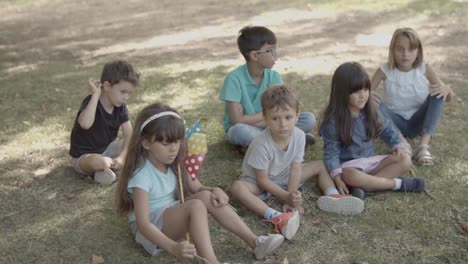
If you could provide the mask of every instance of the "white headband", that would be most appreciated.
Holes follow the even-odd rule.
[[[171,111],[163,111],[165,112],[161,112],[150,117],[143,123],[140,129],[140,134],[145,127],[147,125],[152,121],[158,118],[169,115],[174,116],[180,119],[182,118],[176,113]]]

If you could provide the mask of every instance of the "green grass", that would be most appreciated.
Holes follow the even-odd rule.
[[[239,176],[242,158],[237,149],[226,144],[221,123],[223,104],[217,98],[226,73],[243,62],[235,43],[238,30],[249,23],[266,25],[276,32],[281,50],[281,59],[275,67],[288,85],[296,89],[302,101],[301,110],[320,113],[327,102],[331,75],[336,67],[345,61],[354,60],[361,62],[371,74],[387,58],[386,46],[360,46],[355,43],[358,35],[391,34],[397,26],[412,26],[419,32],[423,40],[426,59],[458,96],[447,106],[431,146],[437,164],[432,167],[415,167],[414,174],[425,177],[428,184],[428,193],[417,194],[385,193],[373,195],[366,201],[366,209],[360,216],[350,217],[328,214],[317,210],[315,203],[320,193],[314,182],[305,185],[303,192],[307,202],[301,228],[295,239],[284,244],[275,255],[263,261],[255,262],[252,253],[244,243],[211,220],[210,229],[215,250],[220,260],[232,263],[282,263],[286,256],[290,263],[465,263],[468,258],[468,236],[462,232],[460,225],[468,222],[468,146],[467,121],[468,83],[464,77],[468,69],[468,35],[466,30],[468,5],[466,1],[245,1],[239,2],[198,0],[187,3],[176,1],[140,1],[129,2],[97,1],[0,1],[0,122],[0,249],[0,263],[88,263],[92,255],[102,256],[106,263],[175,263],[176,259],[165,253],[158,257],[148,257],[142,248],[135,243],[125,218],[118,218],[113,211],[115,186],[102,187],[82,179],[69,167],[68,147],[70,130],[82,99],[86,94],[86,79],[91,76],[98,78],[104,62],[120,58],[127,59],[141,70],[143,86],[131,96],[129,105],[133,120],[140,109],[153,101],[163,101],[184,111],[188,121],[202,118],[202,126],[208,134],[209,148],[200,179],[206,185],[226,187]],[[245,221],[258,234],[271,233],[273,228],[232,200]],[[322,146],[320,142],[306,153],[306,160],[322,159]],[[378,150],[383,153],[389,150],[379,143]]]

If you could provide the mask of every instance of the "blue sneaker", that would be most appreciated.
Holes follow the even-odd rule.
[[[402,180],[401,187],[399,191],[404,192],[422,192],[425,188],[425,181],[423,178],[419,177],[414,177],[416,178],[401,178]]]

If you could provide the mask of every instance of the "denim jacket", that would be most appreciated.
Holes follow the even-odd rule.
[[[323,139],[324,145],[324,162],[327,169],[333,177],[342,173],[341,166],[346,161],[374,156],[374,140],[365,141],[367,137],[365,123],[366,119],[364,111],[357,117],[353,118],[353,124],[352,143],[347,147],[343,147],[337,131],[334,118],[320,128],[320,134]],[[379,110],[379,119],[382,124],[382,133],[379,135],[386,144],[393,149],[397,147],[400,143],[400,133],[388,118],[384,118],[384,117]]]

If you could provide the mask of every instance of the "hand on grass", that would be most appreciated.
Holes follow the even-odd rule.
[[[179,259],[183,258],[187,258],[191,259],[194,258],[195,254],[196,254],[196,250],[194,245],[189,243],[189,242],[184,240],[184,241],[176,243],[174,247],[173,248],[171,253]]]
[[[101,92],[101,86],[100,82],[91,77],[88,81],[88,88],[89,92],[91,95],[95,95],[100,96]]]
[[[219,207],[227,205],[229,201],[229,198],[225,192],[221,189],[217,187],[214,187],[212,191],[212,202],[214,206]]]
[[[336,187],[338,190],[340,194],[347,195],[349,194],[349,191],[346,185],[341,178],[341,175],[336,175],[338,176],[335,176],[334,180]]]

